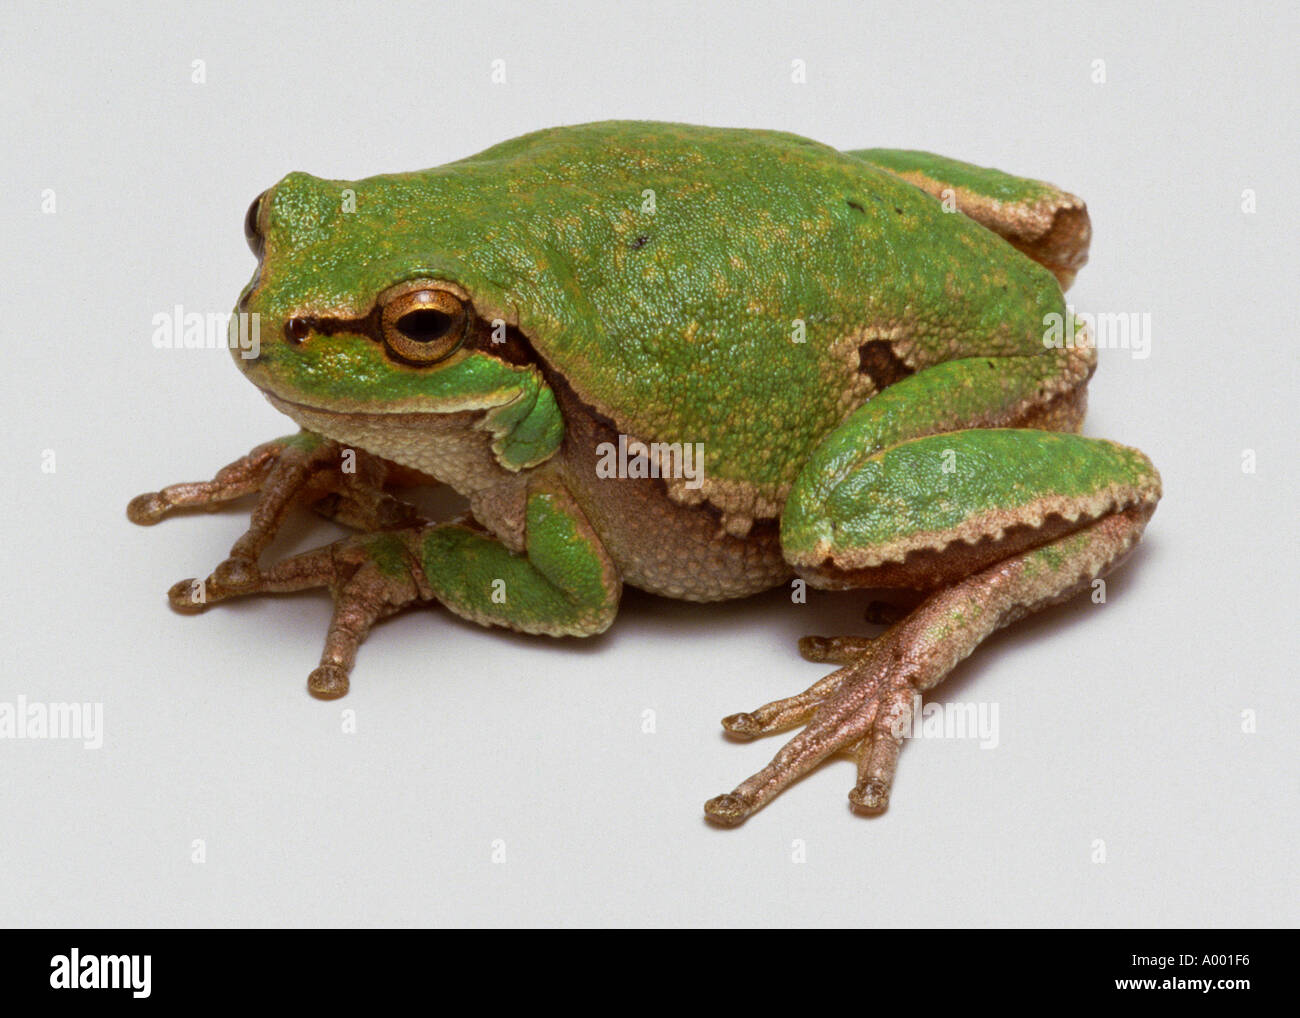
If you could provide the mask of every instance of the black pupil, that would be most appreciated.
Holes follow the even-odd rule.
[[[428,343],[444,337],[451,328],[454,320],[450,314],[434,309],[417,309],[400,316],[396,324],[398,329],[409,339],[418,343]]]

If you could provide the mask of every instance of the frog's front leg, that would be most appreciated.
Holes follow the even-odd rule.
[[[513,551],[467,516],[447,523],[414,525],[381,533],[355,536],[278,562],[238,589],[224,588],[215,576],[195,588],[205,592],[207,602],[258,593],[280,593],[321,587],[329,589],[336,602],[319,665],[308,678],[309,692],[326,700],[346,694],[357,650],[374,623],[408,606],[438,603],[466,619],[530,633],[583,636],[601,632],[612,623],[621,594],[621,578],[580,508],[559,482],[535,482],[526,495],[523,551]],[[186,596],[194,581],[183,581],[174,588],[177,596]]]
[[[308,504],[323,515],[354,528],[367,531],[384,530],[423,522],[414,507],[387,492],[384,486],[394,468],[388,462],[305,431],[268,442],[221,469],[211,481],[181,483],[135,497],[127,507],[128,518],[140,525],[151,525],[176,512],[195,509],[212,510],[250,494],[258,494],[247,531],[233,544],[228,558],[213,571],[211,595],[227,595],[250,589],[258,575],[258,557],[274,538],[294,503]],[[200,610],[203,606],[172,595],[173,606],[182,611]]]
[[[1073,596],[1120,561],[1138,540],[1161,494],[1158,474],[1143,454],[1113,443],[1052,432],[1012,428],[963,430],[881,444],[882,429],[894,425],[885,409],[868,404],[830,437],[796,482],[782,520],[782,546],[788,561],[813,584],[833,588],[908,587],[932,591],[917,608],[879,637],[805,640],[801,648],[811,658],[845,664],[803,694],[723,720],[732,733],[748,737],[807,725],[764,769],[704,807],[708,818],[727,825],[738,823],[833,753],[847,750],[858,758],[859,776],[849,799],[856,810],[875,813],[886,807],[901,744],[916,696],[935,686],[990,633],[1032,612]]]

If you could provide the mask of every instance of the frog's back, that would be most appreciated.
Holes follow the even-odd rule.
[[[495,146],[471,158],[427,172],[445,183],[450,202],[459,194],[491,223],[458,257],[474,284],[492,290],[494,280],[515,280],[494,297],[582,400],[635,439],[704,444],[706,481],[698,493],[670,483],[675,497],[704,498],[735,518],[776,516],[794,474],[819,439],[896,374],[955,357],[1041,351],[1042,315],[1063,301],[1053,277],[987,230],[885,171],[814,141],[779,132],[640,122],[605,122],[536,132]]]

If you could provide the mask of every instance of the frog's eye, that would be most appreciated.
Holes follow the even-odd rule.
[[[260,226],[259,220],[262,202],[267,192],[263,192],[250,204],[244,220],[244,234],[249,247],[253,254],[260,259],[264,249],[264,239]]]
[[[469,315],[464,303],[452,293],[436,289],[419,289],[398,294],[385,301],[381,311],[381,327],[385,344],[389,351],[401,359],[421,365],[434,363],[447,357],[459,347],[466,333]]]

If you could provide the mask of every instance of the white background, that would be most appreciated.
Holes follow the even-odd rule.
[[[1271,925],[1296,923],[1296,263],[1295,5],[829,5],[659,3],[362,6],[357,4],[138,5],[128,14],[9,3],[0,17],[4,441],[2,699],[103,702],[107,741],[97,752],[66,742],[0,741],[0,915],[7,924],[344,925],[428,924]],[[767,762],[779,743],[731,744],[719,718],[801,689],[827,670],[797,657],[797,636],[858,630],[861,605],[852,595],[819,595],[797,607],[782,593],[703,608],[629,593],[615,628],[598,640],[558,642],[479,629],[433,611],[384,623],[363,648],[347,700],[322,704],[304,692],[330,612],[324,593],[251,600],[187,619],[165,607],[166,587],[215,566],[244,527],[247,511],[132,527],[123,514],[129,497],[174,481],[204,478],[260,441],[291,430],[218,351],[159,352],[150,345],[152,315],[173,308],[227,311],[254,268],[240,226],[250,199],[291,169],[342,179],[438,165],[534,128],[615,117],[788,129],[841,147],[914,146],[1053,181],[1087,198],[1096,231],[1091,260],[1070,296],[1079,310],[1151,313],[1151,357],[1104,350],[1086,431],[1144,448],[1162,470],[1166,494],[1142,548],[1110,582],[1107,605],[1078,600],[994,637],[934,697],[999,705],[1000,745],[924,740],[905,747],[889,813],[873,821],[850,814],[851,762],[831,762],[735,831],[707,826],[700,805]],[[335,531],[305,521],[276,551],[310,547]],[[342,710],[356,711],[357,733],[341,733]],[[794,59],[806,61],[807,84],[791,83]],[[206,61],[206,84],[191,82],[192,60]],[[41,213],[43,190],[56,191],[57,213]],[[499,57],[508,83],[489,82]]]

